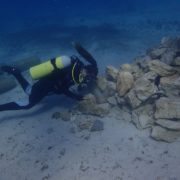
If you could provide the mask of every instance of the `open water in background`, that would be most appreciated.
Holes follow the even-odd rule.
[[[118,65],[127,62],[131,62],[134,57],[145,53],[145,50],[159,43],[160,39],[164,36],[174,36],[179,35],[180,29],[180,0],[170,0],[128,0],[124,1],[118,0],[101,0],[97,1],[93,0],[88,1],[86,0],[44,0],[37,1],[33,0],[29,1],[7,0],[1,0],[0,11],[0,62],[16,60],[20,58],[25,58],[34,55],[38,55],[41,59],[45,59],[63,54],[67,54],[71,55],[76,53],[71,46],[71,41],[78,41],[84,45],[98,59],[99,63],[100,69],[104,69],[105,66],[109,64]]]

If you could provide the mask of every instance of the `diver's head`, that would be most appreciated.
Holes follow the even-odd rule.
[[[95,80],[97,75],[96,72],[91,65],[84,66],[86,65],[82,64],[80,63],[82,62],[77,62],[73,65],[72,72],[72,76],[73,80],[75,83],[76,84],[85,84],[89,83],[94,80]]]
[[[71,58],[73,62],[72,73],[72,78],[76,85],[77,84],[84,84],[82,83],[86,84],[95,80],[96,80],[96,79],[98,72],[97,66],[94,66],[90,64],[86,65],[85,66],[83,62],[81,62],[79,58],[75,56],[72,56]]]

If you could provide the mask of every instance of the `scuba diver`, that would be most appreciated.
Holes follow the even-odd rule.
[[[98,69],[96,61],[89,52],[86,51],[81,45],[77,43],[73,43],[74,47],[77,51],[89,64],[85,64],[76,56],[67,57],[69,56],[63,56],[56,58],[52,59],[49,61],[36,66],[30,68],[30,74],[32,78],[38,80],[31,86],[28,82],[22,75],[20,71],[17,68],[9,66],[1,66],[1,70],[9,74],[12,74],[17,80],[25,92],[29,97],[27,102],[20,101],[12,102],[0,105],[0,111],[13,110],[29,109],[35,105],[39,102],[46,96],[53,94],[63,94],[77,100],[83,100],[83,95],[73,92],[71,89],[72,86],[77,85],[77,91],[81,92],[80,91],[85,85],[87,89],[95,82],[98,73]]]

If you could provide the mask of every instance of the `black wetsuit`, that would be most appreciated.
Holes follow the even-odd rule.
[[[39,80],[31,86],[24,78],[21,74],[20,72],[13,74],[16,78],[22,87],[25,92],[27,93],[27,89],[30,88],[29,96],[29,100],[28,104],[20,104],[16,102],[11,102],[6,104],[0,105],[0,111],[9,110],[29,109],[35,105],[39,102],[46,96],[50,95],[51,94],[64,94],[70,97],[75,99],[80,100],[82,99],[82,95],[76,94],[70,91],[69,89],[73,84],[74,86],[74,82],[72,78],[72,70],[73,64],[72,62],[69,66],[63,69],[59,70],[55,70],[49,75]]]

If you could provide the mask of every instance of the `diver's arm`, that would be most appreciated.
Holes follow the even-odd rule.
[[[98,73],[97,63],[93,56],[85,49],[78,43],[76,42],[72,42],[72,44],[79,54],[91,64],[96,70],[97,71],[96,74]]]

